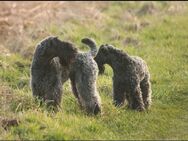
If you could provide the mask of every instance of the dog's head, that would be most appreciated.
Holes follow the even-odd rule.
[[[89,101],[90,100],[86,101],[82,101],[81,103],[83,104],[81,105],[84,110],[85,108],[86,113],[89,115],[97,115],[101,113],[102,109],[101,104],[101,100],[99,96],[98,97],[94,97]]]
[[[78,52],[78,51],[74,44],[69,42],[61,41],[60,39],[56,38],[54,38],[52,42],[55,47],[56,45],[57,50],[57,54],[60,59],[61,64],[65,66],[67,66],[75,60],[75,57]]]
[[[40,54],[40,56],[44,58],[48,58],[50,60],[54,57],[59,57],[62,63],[62,65],[66,65],[70,63],[71,63],[72,59],[73,61],[77,53],[77,48],[74,46],[75,45],[69,42],[61,41],[61,40],[57,38],[59,37],[51,36],[50,36],[46,38],[42,41],[40,43],[38,46],[37,50]]]
[[[103,66],[107,63],[108,55],[109,51],[108,53],[108,45],[107,44],[105,45],[101,45],[98,52],[96,57],[94,59],[96,62],[98,66],[99,70],[99,74],[103,74],[105,70],[105,66]]]

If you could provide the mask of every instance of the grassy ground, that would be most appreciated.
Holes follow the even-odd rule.
[[[5,130],[0,126],[0,139],[14,139],[18,140],[29,139],[46,139],[50,140],[61,139],[104,139],[108,140],[113,139],[188,139],[188,68],[188,16],[187,3],[179,2],[115,2],[93,2],[88,11],[88,15],[83,13],[87,11],[81,11],[80,17],[76,13],[79,11],[74,11],[74,6],[77,6],[79,10],[83,8],[82,4],[74,2],[72,5],[68,2],[63,5],[73,9],[73,15],[69,15],[70,18],[61,19],[62,23],[54,18],[53,22],[40,23],[39,27],[34,27],[30,24],[20,35],[17,33],[6,36],[6,34],[0,35],[3,39],[0,45],[1,54],[0,55],[0,102],[1,106],[0,111],[1,119],[8,119],[15,118],[20,121],[19,125]],[[150,110],[146,112],[137,112],[130,110],[125,106],[121,108],[115,108],[112,104],[112,99],[111,95],[112,87],[112,70],[108,65],[104,75],[98,77],[97,84],[99,93],[102,99],[103,113],[94,117],[85,115],[78,106],[77,102],[73,96],[68,81],[64,87],[64,95],[62,101],[62,110],[57,113],[50,112],[33,100],[29,85],[31,60],[35,44],[46,36],[51,34],[56,35],[63,40],[69,40],[75,43],[83,51],[88,50],[79,41],[84,37],[91,37],[95,39],[98,45],[105,43],[110,43],[130,54],[142,57],[148,64],[151,74],[152,92],[152,98],[153,102]],[[58,4],[56,3],[50,7],[54,10],[58,9]],[[84,5],[89,6],[88,1]]]

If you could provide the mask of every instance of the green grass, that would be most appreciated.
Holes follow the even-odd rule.
[[[92,24],[82,23],[78,21],[72,21],[59,27],[54,24],[47,26],[47,32],[60,36],[60,38],[72,41],[82,50],[88,50],[80,42],[81,38],[87,36],[92,37],[96,40],[98,44],[106,43],[110,43],[123,50],[131,55],[136,55],[141,57],[147,62],[151,74],[152,92],[152,105],[150,110],[146,112],[137,112],[129,109],[125,106],[121,108],[113,107],[111,94],[112,90],[112,82],[111,78],[113,73],[110,67],[106,65],[106,70],[104,75],[98,77],[97,84],[98,90],[102,100],[103,111],[101,115],[95,116],[88,116],[79,108],[78,104],[71,91],[70,86],[67,81],[64,87],[64,95],[62,99],[62,108],[59,112],[55,113],[47,111],[45,106],[39,107],[39,104],[33,100],[29,85],[30,75],[30,70],[31,58],[24,58],[19,54],[15,54],[6,57],[0,54],[0,78],[1,82],[7,85],[13,91],[12,95],[13,99],[8,103],[9,108],[7,112],[1,109],[1,115],[8,118],[10,112],[13,117],[19,118],[20,122],[19,126],[13,127],[6,131],[0,127],[0,139],[17,139],[25,140],[29,139],[33,140],[46,139],[50,140],[65,139],[104,139],[108,140],[131,139],[188,139],[188,85],[188,25],[188,14],[180,14],[174,15],[166,14],[162,16],[157,16],[147,15],[144,17],[140,17],[140,20],[147,18],[151,21],[151,25],[135,32],[131,31],[125,31],[126,27],[122,19],[124,11],[130,8],[136,9],[142,4],[133,3],[125,4],[113,2],[104,12],[108,17],[99,25],[95,22]],[[125,47],[122,41],[129,36],[138,39],[141,44],[137,48],[130,45]],[[115,36],[114,31],[120,38],[111,38]],[[157,3],[162,7],[164,3]]]

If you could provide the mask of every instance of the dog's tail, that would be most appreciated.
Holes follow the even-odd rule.
[[[90,51],[89,53],[93,56],[91,57],[95,57],[96,56],[98,51],[96,43],[93,39],[88,38],[84,38],[80,41],[83,43],[89,46],[91,50]]]

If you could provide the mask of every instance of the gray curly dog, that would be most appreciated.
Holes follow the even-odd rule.
[[[95,115],[101,112],[101,100],[96,87],[96,81],[98,73],[98,67],[96,63],[93,58],[95,57],[97,53],[97,49],[96,44],[94,40],[87,38],[85,38],[81,40],[82,42],[83,43],[89,46],[91,50],[89,52],[85,53],[79,52],[76,56],[76,58],[73,64],[71,65],[70,70],[70,77],[72,88],[72,90],[80,105],[88,114],[95,114]]]
[[[125,100],[129,101],[128,102],[128,107],[132,109],[135,109],[139,111],[144,111],[142,110],[148,109],[151,104],[151,93],[150,74],[148,68],[145,61],[139,57],[134,57],[130,56],[126,53],[118,49],[117,49],[111,45],[105,44],[107,45],[101,45],[98,52],[97,56],[95,57],[95,61],[97,62],[99,69],[99,74],[103,74],[105,69],[104,64],[107,64],[111,66],[113,70],[114,75],[113,76],[113,101],[116,106],[120,106],[124,104]]]
[[[56,37],[50,36],[41,41],[36,47],[33,58],[31,68],[31,86],[32,92],[34,97],[37,97],[43,101],[47,102],[47,106],[51,106],[55,107],[59,106],[60,102],[61,102],[62,90],[62,86],[63,82],[65,82],[67,78],[65,78],[64,79],[65,73],[67,73],[65,68],[69,67],[69,64],[74,61],[75,56],[77,53],[77,48],[71,43],[62,41]]]

